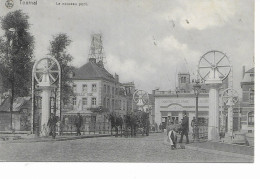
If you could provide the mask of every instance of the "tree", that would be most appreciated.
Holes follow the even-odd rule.
[[[53,39],[50,43],[49,54],[58,61],[61,67],[61,93],[62,99],[63,101],[67,101],[73,93],[73,91],[69,83],[71,82],[69,75],[73,70],[73,67],[69,65],[73,58],[67,51],[67,48],[70,44],[72,42],[68,36],[64,33],[60,33],[54,36],[53,35]]]
[[[10,105],[11,119],[12,121],[12,116],[13,104],[14,98],[18,96],[25,96],[29,95],[31,86],[31,76],[33,61],[34,40],[33,36],[29,32],[30,26],[28,20],[29,20],[29,16],[20,10],[16,10],[18,11],[10,12],[5,16],[1,18],[1,27],[4,31],[4,35],[0,41],[0,72],[2,77],[3,83],[3,89],[11,91],[10,100]]]

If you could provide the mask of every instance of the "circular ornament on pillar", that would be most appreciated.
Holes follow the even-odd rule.
[[[237,91],[233,89],[229,88],[227,90],[226,88],[223,92],[222,97],[223,102],[227,105],[230,106],[234,105],[238,102],[239,98],[238,96],[239,96]]]
[[[149,103],[149,97],[147,92],[143,90],[137,90],[133,95],[133,101],[135,102],[137,106],[141,107]]]
[[[227,56],[227,55],[222,52],[214,50],[206,53],[202,56],[199,62],[198,68],[198,72],[203,81],[212,80],[222,80],[222,81],[227,78],[231,70],[231,67],[230,62]]]
[[[35,63],[33,67],[33,72],[35,80],[40,84],[41,83],[46,83],[46,82],[50,83],[50,85],[54,84],[58,79],[60,74],[60,67],[59,63],[56,59],[49,57],[45,57],[47,58],[43,58],[35,62]]]

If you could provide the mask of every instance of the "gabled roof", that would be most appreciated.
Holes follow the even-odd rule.
[[[14,100],[13,105],[13,111],[15,112],[20,111],[23,106],[25,106],[28,101],[30,101],[31,97],[18,97]],[[0,104],[0,111],[7,112],[11,111],[10,110],[10,98],[8,98],[10,97],[6,98],[2,104],[1,106]]]
[[[104,79],[110,81],[115,81],[115,79],[104,67],[98,66],[95,62],[91,62],[91,61],[79,68],[74,71],[75,75],[74,75],[73,79],[82,80],[87,80],[100,79]]]

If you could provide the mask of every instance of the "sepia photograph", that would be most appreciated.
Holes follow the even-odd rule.
[[[255,0],[249,0],[112,0],[0,0],[0,163],[9,162],[84,162],[93,163],[97,162],[118,163],[255,163],[255,157],[255,43]]]

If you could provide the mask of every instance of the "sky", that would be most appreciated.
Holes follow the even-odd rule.
[[[165,0],[161,1],[155,0],[78,0],[71,1],[67,0],[45,0],[37,1],[37,5],[21,5],[19,0],[14,0],[14,7],[11,9],[3,8],[5,1],[0,1],[0,16],[4,16],[9,12],[20,9],[29,15],[30,31],[35,38],[35,60],[43,58],[48,53],[49,43],[55,34],[62,33],[67,33],[72,42],[67,51],[74,57],[72,65],[79,67],[87,63],[90,44],[91,42],[91,34],[96,33],[101,33],[103,37],[103,44],[106,58],[105,61],[105,66],[111,74],[117,73],[120,77],[121,82],[135,81],[136,88],[145,90],[150,93],[153,89],[158,88],[161,90],[174,90],[176,86],[176,74],[183,72],[190,72],[192,76],[196,77],[197,66],[202,55],[211,50],[219,50],[227,55],[233,67],[233,84],[235,89],[241,92],[240,83],[242,79],[242,66],[245,65],[247,71],[254,66],[254,0]],[[56,5],[61,2],[88,3],[85,6]],[[0,36],[4,32],[0,30]]]

